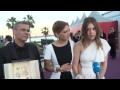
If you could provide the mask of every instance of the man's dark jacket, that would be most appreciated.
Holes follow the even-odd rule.
[[[4,73],[3,68],[4,70],[3,65],[3,64],[7,63],[11,63],[14,59],[15,62],[15,60],[19,60],[17,54],[14,44],[13,43],[11,44],[6,46],[2,48],[0,48],[0,79],[4,79],[5,77],[4,78]],[[28,43],[26,43],[26,44],[28,48],[29,55],[31,60],[38,60],[39,61],[40,71],[41,78],[44,79],[43,71],[42,68],[40,60],[40,57],[38,49],[35,45]]]

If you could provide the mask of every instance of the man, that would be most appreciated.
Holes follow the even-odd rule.
[[[74,37],[73,35],[73,40],[75,43],[79,41],[80,39],[81,41],[81,31],[77,31],[79,32],[75,33]]]
[[[112,58],[112,59],[116,59],[116,33],[113,26],[111,26],[110,29],[110,33],[108,35],[108,42],[110,46],[111,46],[110,55]]]
[[[6,78],[4,76],[3,69],[4,71],[3,65],[7,63],[11,63],[14,59],[14,61],[29,59],[30,60],[38,60],[40,62],[40,56],[38,50],[38,48],[34,45],[29,43],[25,43],[27,40],[30,34],[30,27],[28,22],[22,21],[18,21],[20,22],[16,22],[13,28],[14,39],[13,43],[7,46],[0,49],[0,78],[2,79]],[[43,75],[42,67],[41,66],[41,62],[40,64],[39,62],[40,68],[40,74],[42,79],[44,78]]]
[[[5,44],[5,46],[10,45],[12,42],[12,37],[9,35],[8,34],[5,38],[5,42],[4,40]]]

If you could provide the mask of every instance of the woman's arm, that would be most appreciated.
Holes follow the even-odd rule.
[[[74,55],[72,66],[74,74],[76,75],[81,74],[81,70],[80,61],[80,42],[77,42],[74,46],[74,47],[73,51]]]
[[[52,50],[51,52],[52,47],[51,43],[50,45],[46,45],[44,51],[44,67],[46,71],[53,72],[54,70],[54,66],[53,68],[51,60],[52,58],[51,59],[52,54]]]
[[[79,61],[78,68],[78,74],[82,74],[81,71],[82,67],[81,69],[81,65]]]
[[[54,71],[54,67],[52,65],[51,60],[44,60],[44,67],[46,71],[53,72]]]
[[[100,78],[102,79],[105,75],[107,68],[107,62],[108,56],[109,55],[105,56],[105,61],[103,62],[101,62],[101,69]]]
[[[61,67],[56,67],[52,66],[51,60],[45,60],[44,62],[45,66],[44,64],[45,68],[45,70],[51,72],[60,72],[71,71],[69,70],[73,67],[68,63],[63,64]]]

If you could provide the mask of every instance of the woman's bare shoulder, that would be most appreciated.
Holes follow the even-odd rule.
[[[77,41],[79,42],[75,43],[75,47],[80,48],[82,47],[82,42],[81,41]]]
[[[79,41],[75,43],[77,46],[81,46],[83,44],[81,43],[83,42]]]

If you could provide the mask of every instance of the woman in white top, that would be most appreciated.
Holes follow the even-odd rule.
[[[56,21],[53,25],[52,29],[54,34],[58,39],[58,40],[46,46],[45,52],[44,54],[45,66],[45,70],[50,71],[48,72],[52,72],[52,74],[50,78],[51,79],[72,79],[74,75],[73,74],[72,68],[73,54],[73,49],[74,43],[71,39],[70,41],[70,29],[68,23],[67,23],[63,21]]]
[[[96,79],[96,75],[93,70],[93,64],[94,62],[98,62],[100,65],[101,69],[100,73],[100,77],[101,79],[105,77],[104,76],[106,72],[107,66],[108,52],[109,52],[111,47],[109,45],[106,40],[105,40],[101,38],[100,37],[100,33],[98,25],[96,19],[92,17],[86,17],[84,21],[82,27],[82,37],[81,41],[79,41],[75,44],[74,49],[74,58],[72,68],[73,66],[73,71],[76,76],[76,78],[81,79]]]

